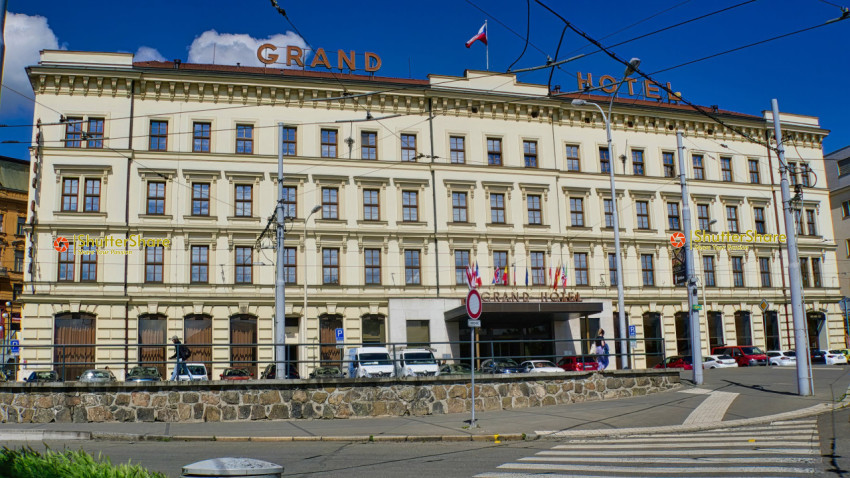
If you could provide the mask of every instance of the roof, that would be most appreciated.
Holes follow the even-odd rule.
[[[824,154],[824,159],[842,159],[850,157],[850,145],[844,147],[825,155]]]
[[[4,156],[0,156],[0,188],[27,192],[29,187],[29,177],[30,165],[29,161]]]
[[[673,110],[678,110],[686,112],[695,112],[694,108],[684,103],[670,103],[659,101],[646,100],[635,98],[616,98],[614,103],[620,105],[630,105]],[[718,115],[733,116],[752,120],[765,121],[762,116],[753,115],[720,109],[715,106],[708,107],[696,105],[708,114]],[[580,93],[567,93],[565,94],[554,95],[554,97],[568,100],[579,98],[594,102],[607,103],[610,101],[610,96],[596,95]]]

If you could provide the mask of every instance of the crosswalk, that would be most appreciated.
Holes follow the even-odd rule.
[[[802,419],[753,426],[696,432],[664,433],[598,438],[565,438],[562,444],[498,467],[499,471],[479,474],[477,478],[545,477],[550,478],[616,476],[656,477],[691,476],[713,477],[717,476],[796,477],[821,473],[822,469],[816,419]]]

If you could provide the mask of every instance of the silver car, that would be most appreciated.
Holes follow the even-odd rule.
[[[86,371],[78,377],[78,382],[91,383],[108,383],[117,382],[116,378],[110,370],[98,369],[91,369]]]

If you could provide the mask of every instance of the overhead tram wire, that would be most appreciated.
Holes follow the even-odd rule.
[[[507,70],[510,71],[515,64],[523,57],[527,49],[529,43],[530,29],[530,0],[526,0],[527,6],[527,27],[525,39],[525,43],[522,51],[520,54],[508,68]],[[557,52],[556,54],[556,60],[557,58]]]

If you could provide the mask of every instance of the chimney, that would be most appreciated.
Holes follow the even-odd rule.
[[[173,60],[174,64],[174,69],[179,69],[181,64],[181,60],[179,59],[175,59]]]

